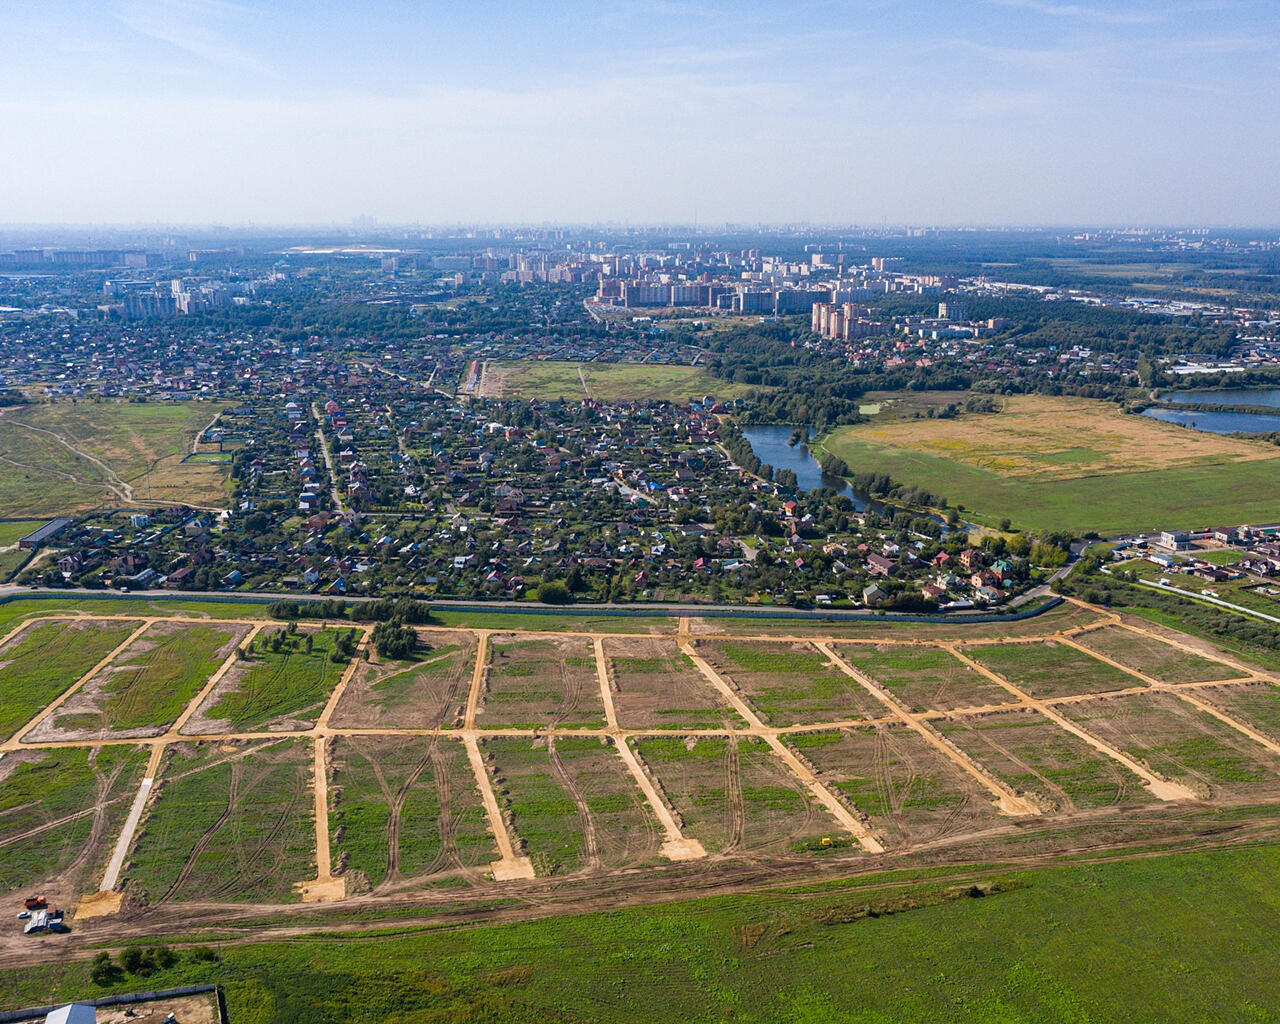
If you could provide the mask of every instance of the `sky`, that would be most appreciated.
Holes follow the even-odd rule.
[[[386,223],[664,223],[1264,225],[1280,225],[1280,5],[1272,0],[772,0],[448,0],[309,0],[4,0],[0,5],[0,223],[334,224],[365,215]]]

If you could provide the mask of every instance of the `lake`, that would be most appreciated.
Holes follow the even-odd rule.
[[[1171,404],[1209,404],[1243,406],[1263,406],[1280,408],[1280,388],[1268,388],[1264,389],[1204,389],[1181,392],[1172,392],[1161,395],[1161,399]]]
[[[864,505],[853,493],[847,482],[840,478],[824,476],[817,460],[802,443],[793,446],[788,444],[796,428],[788,426],[750,426],[741,429],[756,456],[765,464],[794,471],[801,489],[811,491],[823,487],[828,487],[853,498],[856,506],[860,508]]]
[[[1202,431],[1224,434],[1240,431],[1255,433],[1280,432],[1280,414],[1274,415],[1226,412],[1210,412],[1156,408],[1151,408],[1143,411],[1144,416]],[[1251,394],[1260,394],[1264,392],[1231,392],[1236,395]],[[1251,402],[1247,404],[1266,404],[1270,403]]]

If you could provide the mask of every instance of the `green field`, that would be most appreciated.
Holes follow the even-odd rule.
[[[7,739],[128,637],[138,623],[128,622],[91,624],[81,623],[52,622],[33,625],[0,653],[0,739]]]
[[[865,424],[838,428],[822,441],[822,448],[845,460],[852,472],[886,473],[896,482],[921,487],[964,509],[966,518],[991,526],[1008,516],[1019,528],[1095,531],[1105,535],[1144,530],[1183,528],[1219,522],[1271,521],[1280,511],[1272,484],[1280,467],[1280,452],[1260,442],[1206,434],[1119,412],[1112,404],[1079,399],[1020,396],[1006,400],[1006,410],[998,414],[967,414],[954,419],[902,419],[888,411]]]
[[[15,544],[22,538],[40,527],[47,520],[39,519],[29,519],[31,520],[0,521],[0,548],[8,547]]]
[[[135,841],[126,880],[126,891],[153,904],[170,900],[293,900],[297,883],[315,877],[315,838],[310,770],[310,745],[301,741],[274,741],[254,747],[251,759],[215,746],[185,745],[169,749],[154,803]]]
[[[97,879],[91,877],[100,866],[111,836],[115,835],[135,794],[147,753],[134,746],[113,746],[96,750],[66,749],[11,755],[24,758],[0,784],[0,894],[49,882],[70,868],[72,885],[96,887]]]
[[[234,687],[218,700],[211,696],[202,710],[204,718],[217,720],[237,729],[252,729],[302,718],[314,723],[345,668],[345,663],[337,664],[331,660],[337,634],[332,630],[315,631],[302,630],[285,638],[279,651],[272,651],[265,631],[256,639],[256,651],[243,664],[232,669],[227,678],[234,678]],[[310,651],[306,646],[306,637],[311,639]]]
[[[161,729],[174,722],[227,657],[237,636],[234,627],[205,625],[179,627],[159,623],[140,636],[104,671],[85,685],[91,688],[99,678],[102,683],[95,710],[74,710],[74,697],[66,714],[57,714],[55,728],[75,730],[106,730]]]
[[[506,361],[496,364],[503,377],[503,398],[554,400],[560,398],[576,401],[588,396],[602,401],[659,400],[681,401],[711,395],[719,399],[730,399],[744,396],[751,388],[715,377],[703,368],[693,366],[631,363],[583,363],[527,360],[523,361]]]
[[[6,471],[0,475],[0,507],[9,516],[48,516],[91,508],[99,504],[129,505],[131,488],[138,488],[137,498],[149,497],[158,502],[221,506],[226,503],[225,465],[192,463],[182,465],[198,432],[215,416],[218,407],[210,403],[181,402],[59,401],[6,410],[0,421],[0,454],[6,461]]]
[[[221,983],[234,1024],[345,1024],[352,1021],[457,1022],[555,1021],[564,1024],[718,1024],[727,1020],[766,1024],[974,1024],[1264,1022],[1280,1018],[1280,982],[1273,965],[1279,934],[1274,880],[1280,869],[1280,846],[1193,853],[987,876],[992,895],[970,898],[964,879],[879,889],[864,882],[813,890],[711,898],[490,927],[401,932],[393,938],[315,938],[222,947],[222,964],[194,962],[190,956],[146,980],[149,989],[201,982]],[[3,1006],[26,1006],[145,986],[130,976],[103,990],[88,981],[88,961],[62,961],[3,974]]]

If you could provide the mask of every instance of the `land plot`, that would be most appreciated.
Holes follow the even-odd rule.
[[[1031,798],[1047,812],[1068,812],[1073,810],[1153,801],[1141,779],[1123,766],[1037,712],[1028,710],[1003,712],[935,722],[935,726],[969,756],[1007,783],[1017,793]]]
[[[482,728],[504,727],[537,728],[552,726],[603,726],[605,718],[592,642],[585,637],[554,637],[532,640],[496,635],[490,638],[489,660],[481,702],[477,710],[477,725]]]
[[[548,752],[553,771],[574,800],[581,820],[585,816],[584,839],[588,867],[601,866],[607,868],[638,865],[656,862],[664,835],[642,792],[620,758],[612,741],[604,738],[557,736],[549,743]]]
[[[1209,659],[1223,658],[1240,665],[1251,671],[1263,674],[1280,668],[1280,659],[1273,651],[1261,650],[1242,641],[1240,646],[1227,646],[1227,641],[1220,642],[1182,629],[1176,619],[1172,625],[1164,623],[1165,614],[1155,610],[1142,609],[1142,613],[1149,613],[1152,617],[1148,618],[1143,614],[1132,613],[1123,617],[1125,621],[1144,631],[1199,652]],[[1191,629],[1197,628],[1189,624]]]
[[[325,629],[315,630],[301,629],[291,635],[282,629],[269,636],[259,635],[254,652],[234,666],[206,698],[182,731],[192,735],[261,729],[276,731],[296,731],[312,727],[345,669],[347,662],[333,662],[338,631]]]
[[[1010,693],[944,650],[935,647],[896,645],[850,645],[838,645],[837,651],[845,660],[871,677],[915,712],[987,706],[1009,703],[1016,699]]]
[[[152,905],[173,901],[291,902],[297,899],[295,886],[316,876],[311,744],[297,740],[275,740],[250,744],[175,744],[168,749],[153,803],[139,831],[126,876],[126,894]]]
[[[333,741],[329,756],[332,860],[346,878],[348,894],[366,891],[403,877],[421,876],[442,870],[449,864],[441,834],[440,797],[435,779],[439,766],[433,763],[439,740],[428,737],[396,736],[341,737]]]
[[[1108,626],[1074,637],[1075,641],[1120,663],[1166,683],[1197,682],[1240,677],[1243,673],[1238,669],[1194,655],[1148,636],[1119,627]]]
[[[685,835],[698,839],[710,854],[751,853],[783,855],[817,847],[822,838],[842,835],[839,824],[815,802],[804,784],[777,758],[763,741],[750,737],[688,739],[654,737],[635,741],[636,752],[645,762],[682,822]]]
[[[134,622],[65,621],[34,624],[0,649],[0,741],[8,739],[127,638],[140,623]]]
[[[636,400],[651,399],[681,401],[712,393],[721,398],[741,397],[750,389],[714,376],[706,368],[652,363],[610,363],[520,360],[510,360],[490,365],[488,373],[499,372],[502,394],[507,397],[578,400],[586,394],[599,400]]]
[[[835,666],[826,656],[809,644],[801,642],[699,641],[696,651],[741,690],[765,723],[779,726],[877,718],[893,713],[880,700]]]
[[[226,624],[190,625],[162,621],[149,627],[109,664],[91,678],[52,716],[31,732],[31,740],[103,738],[111,734],[136,737],[160,735],[176,720],[247,633],[249,627]]]
[[[1168,693],[1135,694],[1113,700],[1084,702],[1064,708],[1065,714],[1093,734],[1109,742],[1160,775],[1186,785],[1203,798],[1244,797],[1257,801],[1280,794],[1280,757],[1218,719]]]
[[[1143,686],[1141,680],[1067,645],[1047,641],[1040,643],[1027,643],[966,647],[965,654],[1034,697],[1047,698],[1105,692]]]
[[[610,661],[615,689],[613,698],[619,725],[625,729],[714,729],[743,728],[746,724],[680,649],[675,640],[630,638],[604,641],[604,650]]]
[[[22,889],[36,889],[65,903],[97,886],[97,878],[136,793],[148,753],[127,744],[101,748],[73,748],[44,751],[19,751],[0,760],[0,894]]]
[[[427,729],[461,723],[468,695],[476,649],[474,637],[467,632],[445,633],[420,633],[420,647],[428,647],[410,661],[384,661],[378,658],[360,665],[337,705],[330,724],[342,728],[377,728],[393,726],[398,728]]]
[[[1261,734],[1280,743],[1280,689],[1269,683],[1254,682],[1216,687],[1196,688],[1194,696],[1219,708],[1232,717],[1251,727]]]
[[[544,739],[492,737],[482,741],[481,750],[497,796],[521,846],[516,852],[528,855],[538,876],[571,874],[588,865],[584,836],[584,815],[575,802],[574,795],[555,774]]]
[[[896,848],[944,839],[991,826],[999,820],[990,795],[905,724],[836,730],[790,736],[786,739],[817,771],[821,780],[846,796],[858,810],[870,817],[875,828]]]

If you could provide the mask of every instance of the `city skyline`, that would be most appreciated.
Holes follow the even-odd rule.
[[[1027,0],[986,0],[965,5],[809,2],[782,11],[756,3],[564,4],[554,14],[501,3],[475,3],[462,13],[437,5],[333,5],[315,12],[291,2],[260,10],[226,0],[92,3],[12,3],[0,17],[8,154],[0,163],[0,223],[333,224],[368,216],[382,223],[613,223],[1276,224],[1280,205],[1265,175],[1280,146],[1264,128],[1276,118],[1277,15],[1256,5],[1231,2],[1084,4]]]

